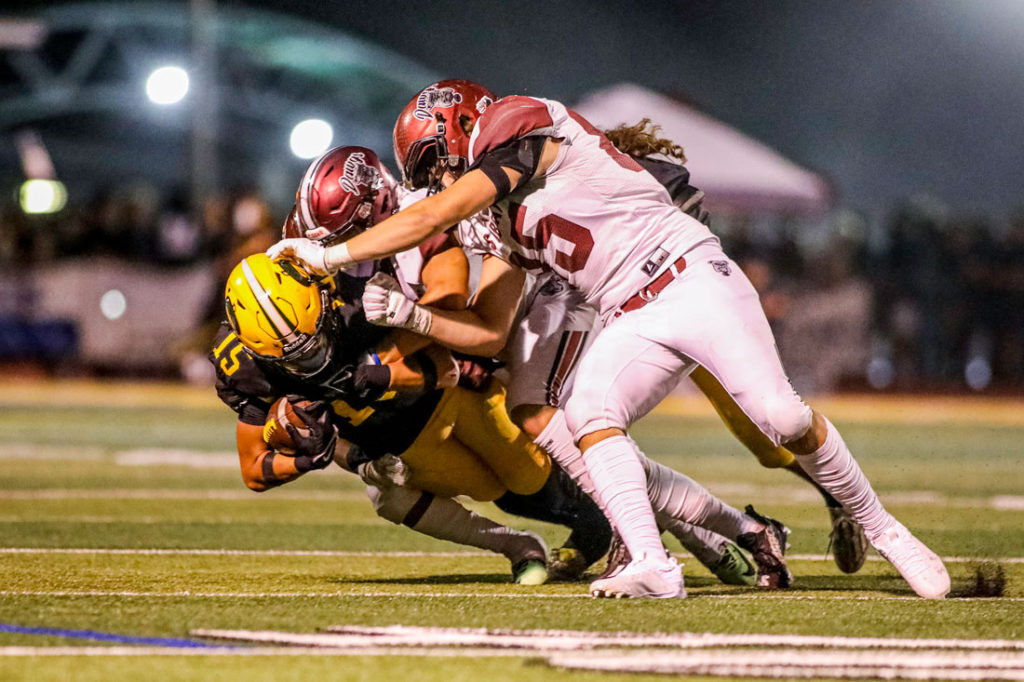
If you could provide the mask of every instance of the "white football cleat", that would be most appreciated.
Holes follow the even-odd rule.
[[[619,572],[610,577],[596,580],[590,585],[590,594],[595,597],[616,598],[686,598],[686,592],[680,567],[676,560],[664,556],[648,557],[644,555],[635,559]]]
[[[943,599],[950,590],[950,579],[947,571],[940,558],[919,540],[904,526],[898,522],[894,524],[877,536],[870,539],[872,546],[894,566],[919,596],[929,599]]]

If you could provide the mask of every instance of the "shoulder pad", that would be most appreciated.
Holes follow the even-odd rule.
[[[545,103],[534,98],[523,96],[507,96],[490,105],[477,122],[470,141],[470,163],[474,163],[482,155],[491,150],[539,130],[553,127],[553,120]]]
[[[244,349],[243,345],[226,324],[222,324],[216,337],[213,348],[208,356],[215,367],[217,379],[218,393],[229,391],[254,398],[271,395],[273,391],[270,381],[261,367]]]

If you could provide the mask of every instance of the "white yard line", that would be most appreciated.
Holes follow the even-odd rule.
[[[283,556],[356,557],[412,557],[435,558],[496,557],[493,553],[476,551],[454,552],[408,551],[357,551],[323,550],[254,550],[167,548],[34,548],[0,547],[0,554],[60,554],[169,555],[254,556]],[[957,563],[996,562],[1006,564],[1024,564],[1024,557],[972,557],[948,556],[942,558],[945,563]],[[832,561],[831,555],[815,554],[792,554],[787,559],[802,561]],[[874,562],[885,562],[881,556],[870,555],[867,560]],[[689,555],[679,554],[685,560]]]
[[[461,598],[484,599],[498,598],[521,599],[591,599],[581,584],[577,593],[567,594],[537,593],[524,587],[522,592],[436,592],[414,591],[305,591],[283,592],[244,592],[156,591],[76,590],[0,590],[0,596],[102,597],[189,598],[227,598],[250,599],[279,598],[322,598],[326,597],[349,598]],[[807,595],[757,591],[747,593],[727,594],[693,595],[692,599],[707,600],[728,600],[767,599],[801,601],[845,601],[868,602],[897,601],[923,601],[918,597],[898,595]],[[1024,597],[1003,597],[998,599],[992,599],[993,603],[1024,602]],[[951,602],[975,600],[951,598],[947,600]]]
[[[717,651],[651,652],[606,653],[602,652],[555,654],[547,658],[549,665],[577,670],[596,670],[622,672],[729,677],[874,679],[945,680],[1024,680],[1024,657],[983,654],[941,654],[914,652],[832,652],[812,653],[794,650],[744,652],[726,649]]]
[[[773,647],[868,649],[985,650],[1024,651],[1024,640],[992,639],[938,639],[759,634],[673,633],[641,633],[625,631],[590,631],[555,629],[520,629],[460,628],[410,626],[374,626],[342,625],[328,627],[326,633],[314,635],[324,643],[342,646],[352,641],[373,637],[376,642],[394,646],[413,644],[420,645],[468,645],[518,648],[522,647],[568,649],[601,646],[632,647],[665,646],[685,648],[733,647]],[[239,635],[249,631],[193,630],[192,636],[251,641],[271,641],[282,633],[258,631],[249,635]]]
[[[263,503],[267,500],[342,502],[343,501],[364,501],[368,499],[364,491],[340,491],[318,490],[298,492],[291,492],[287,490],[274,490],[261,496],[246,488],[222,489],[68,489],[5,490],[0,492],[0,501],[71,500],[197,500],[259,501]]]
[[[545,659],[549,665],[566,668],[626,672],[653,672],[727,677],[754,676],[768,678],[910,679],[991,680],[1024,681],[1024,658],[994,654],[990,652],[972,654],[960,652],[955,655],[901,651],[869,652],[825,652],[813,655],[799,649],[767,651],[746,651],[727,649],[704,651],[661,651],[654,649],[634,649],[621,651],[551,652]],[[518,657],[538,657],[538,650],[471,647],[391,647],[369,646],[346,648],[295,646],[193,649],[164,647],[22,647],[0,647],[0,657],[47,657],[208,656],[405,656],[445,658]]]
[[[371,592],[348,591],[244,592],[222,592],[174,591],[167,592],[145,591],[69,590],[0,590],[0,596],[109,597],[180,598],[229,598],[233,599],[298,598],[383,598],[390,597],[413,598],[528,598],[561,599],[591,598],[584,592],[573,594],[538,594],[526,591],[519,593],[483,593],[383,591]]]
[[[379,647],[352,650],[317,647],[284,646],[247,648],[237,647],[197,648],[138,646],[31,647],[27,646],[0,647],[0,657],[74,656],[95,657],[148,656],[355,656],[378,656],[382,657],[405,656],[451,658],[507,657],[536,656],[536,651],[519,652],[494,649],[462,648],[446,647],[414,650]]]
[[[334,626],[328,633],[292,633],[268,631],[192,630],[191,636],[224,641],[343,649],[355,653],[382,646],[394,648],[398,655],[440,650],[444,647],[468,647],[479,652],[532,653],[544,655],[550,665],[578,669],[666,673],[713,674],[721,676],[754,675],[770,677],[804,677],[815,676],[853,678],[926,679],[930,678],[1024,680],[1024,640],[991,640],[824,637],[792,635],[684,633],[662,634],[552,630],[495,630],[462,628]]]
[[[365,558],[414,557],[425,558],[429,557],[448,558],[477,557],[491,557],[496,558],[500,555],[487,552],[434,552],[412,551],[379,552],[365,551],[301,550],[242,550],[220,549],[130,549],[56,548],[0,548],[0,554],[99,554],[122,555],[201,555],[224,556],[287,556],[302,557],[307,556],[330,557],[361,557]]]

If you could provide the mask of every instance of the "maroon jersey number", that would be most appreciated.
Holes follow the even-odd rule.
[[[558,239],[554,246],[555,253],[554,264],[565,274],[575,273],[584,269],[594,245],[593,237],[590,231],[586,228],[556,215],[545,216],[538,221],[534,235],[524,234],[525,211],[520,205],[509,204],[512,221],[511,235],[513,239],[527,249],[539,253],[545,250],[553,237]],[[538,266],[538,262],[522,258],[524,266]]]

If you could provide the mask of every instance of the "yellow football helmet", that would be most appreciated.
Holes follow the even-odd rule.
[[[246,258],[233,269],[226,284],[225,303],[228,322],[247,351],[256,358],[273,363],[292,374],[309,377],[324,368],[331,360],[332,346],[327,322],[329,306],[326,292],[318,287],[315,278],[290,260],[281,259],[272,261],[266,254],[260,253]]]

